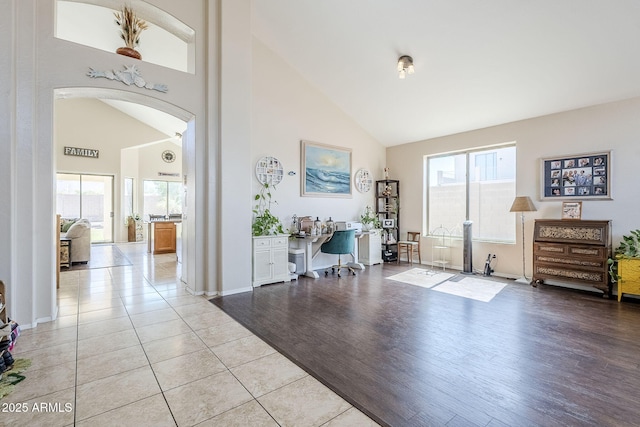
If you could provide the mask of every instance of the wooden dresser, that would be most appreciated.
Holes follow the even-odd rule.
[[[611,296],[611,284],[609,278],[607,261],[611,254],[611,221],[607,220],[536,220],[534,229],[533,268],[533,274],[532,283],[542,283],[546,280],[554,280],[560,282],[566,282],[594,287],[603,291],[606,298]]]

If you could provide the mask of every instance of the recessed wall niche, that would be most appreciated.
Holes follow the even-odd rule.
[[[142,61],[152,63],[183,72],[195,73],[195,31],[168,13],[143,1],[126,2],[135,10],[137,16],[147,22],[148,28],[142,32],[139,45],[136,49],[142,54]],[[120,10],[123,4],[123,0],[96,0],[78,1],[56,0],[55,34],[57,38],[113,53],[123,45],[119,29],[115,22],[114,13]]]

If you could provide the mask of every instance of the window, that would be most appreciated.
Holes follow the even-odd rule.
[[[475,168],[470,169],[473,170],[475,169],[476,177],[480,180],[484,181],[496,179],[497,171],[497,152],[490,152],[488,153],[482,153],[474,154]]]
[[[182,183],[178,182],[145,180],[143,183],[144,193],[144,207],[143,212],[144,218],[148,218],[148,215],[160,215],[167,216],[171,214],[182,214],[182,204],[181,195]]]
[[[453,237],[462,237],[462,223],[468,219],[472,221],[472,236],[474,240],[506,242],[515,242],[515,216],[509,210],[515,196],[515,145],[493,147],[456,153],[427,156],[425,162],[427,182],[427,230],[443,227],[451,231]]]
[[[124,178],[124,187],[123,196],[124,202],[123,207],[123,211],[125,219],[134,214],[133,206],[134,200],[133,190],[134,186],[134,182],[133,178]]]

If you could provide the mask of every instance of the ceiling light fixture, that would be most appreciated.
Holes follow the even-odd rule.
[[[415,70],[414,68],[412,56],[404,55],[398,59],[397,68],[399,75],[399,79],[404,79],[406,74],[413,74]]]

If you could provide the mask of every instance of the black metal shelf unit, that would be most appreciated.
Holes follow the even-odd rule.
[[[398,180],[393,180],[385,179],[376,181],[376,212],[383,228],[382,235],[382,259],[386,262],[397,261],[398,254],[397,243],[400,234],[399,213],[399,205],[400,189]]]

